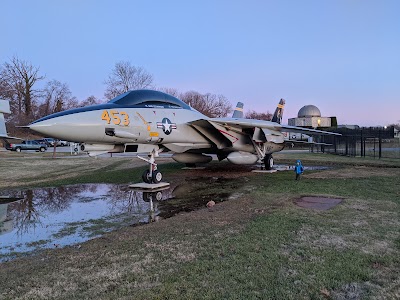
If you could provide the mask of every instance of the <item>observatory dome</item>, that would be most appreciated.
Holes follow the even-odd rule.
[[[319,109],[316,106],[312,105],[306,105],[301,108],[298,113],[298,118],[318,117],[321,117],[321,113]]]

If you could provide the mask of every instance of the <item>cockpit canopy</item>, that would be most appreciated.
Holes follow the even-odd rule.
[[[126,107],[136,107],[159,108],[174,108],[191,109],[189,105],[178,99],[168,94],[162,92],[151,90],[133,90],[120,95],[113,99],[107,102]]]

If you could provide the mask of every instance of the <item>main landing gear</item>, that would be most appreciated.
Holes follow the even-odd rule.
[[[257,143],[253,141],[253,144],[258,156],[259,160],[260,162],[261,160],[261,169],[263,169],[263,164],[265,168],[265,170],[271,170],[273,169],[274,161],[272,155],[273,154],[265,154],[268,152],[265,143]]]
[[[273,167],[274,162],[273,158],[271,154],[267,154],[267,156],[266,154],[263,160],[265,167],[266,170],[271,170]]]
[[[142,178],[145,183],[149,183],[149,184],[153,183],[155,184],[160,183],[163,177],[161,172],[157,170],[157,165],[155,162],[155,157],[159,157],[159,151],[155,149],[153,149],[151,153],[149,155],[149,159],[141,158],[143,157],[137,156],[137,157],[149,163],[149,169],[145,170],[142,175]]]

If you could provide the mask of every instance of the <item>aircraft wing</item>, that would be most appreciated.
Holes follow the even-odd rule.
[[[210,119],[199,119],[188,123],[219,149],[228,148],[241,143],[251,144],[251,141],[259,143],[271,142],[277,144],[290,143],[290,140],[285,140],[282,132],[291,132],[302,133],[310,135],[340,135],[340,134],[324,131],[299,127],[282,125],[275,122],[261,120],[237,118],[214,118]],[[312,141],[302,143],[315,144],[319,144]]]
[[[22,140],[21,138],[9,136],[6,134],[0,134],[0,139],[9,139]]]
[[[303,141],[295,140],[285,140],[285,143],[288,144],[301,144],[312,145],[316,145],[331,146],[332,144],[316,142]]]
[[[232,143],[229,138],[222,133],[223,127],[222,127],[217,123],[210,120],[202,119],[194,121],[188,123],[205,137],[213,144],[219,149],[224,149],[222,148],[228,147],[232,145]]]
[[[319,130],[306,128],[300,127],[295,126],[281,125],[281,131],[288,132],[302,133],[306,134],[321,135],[332,135],[341,136],[341,134],[332,132]]]
[[[342,134],[337,133],[319,130],[300,127],[284,125],[279,124],[274,122],[261,120],[248,119],[220,118],[214,118],[209,120],[220,124],[223,126],[230,126],[244,128],[264,128],[279,131],[300,133],[318,135],[334,135],[339,136]]]
[[[277,123],[269,121],[259,120],[254,119],[234,118],[213,118],[207,121],[209,121],[216,122],[223,126],[225,125],[244,128],[255,128],[253,127],[263,128],[276,129],[280,127],[281,127],[281,125]]]

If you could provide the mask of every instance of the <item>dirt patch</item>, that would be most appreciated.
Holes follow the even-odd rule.
[[[309,208],[317,210],[321,210],[324,211],[332,208],[336,206],[340,203],[341,203],[343,199],[336,198],[318,197],[312,197],[306,196],[308,197],[303,197],[299,199],[295,200],[295,204],[300,207],[305,208]]]

